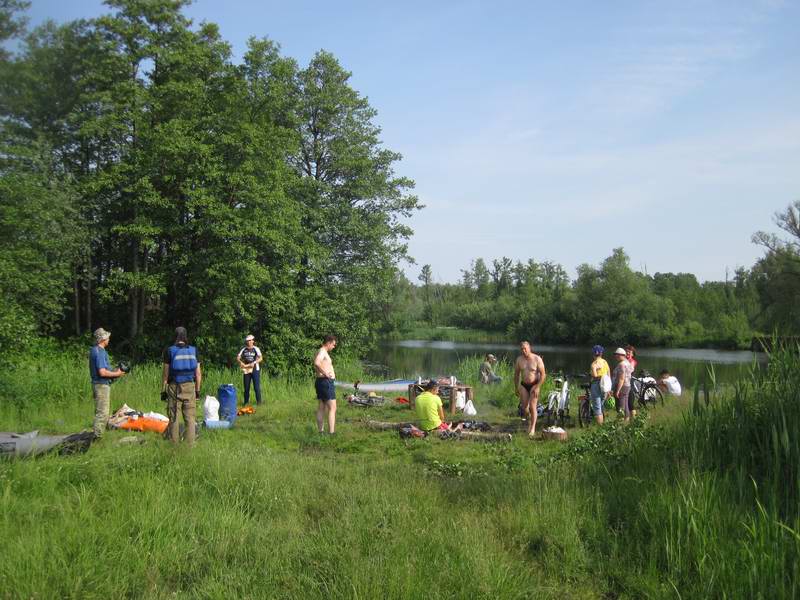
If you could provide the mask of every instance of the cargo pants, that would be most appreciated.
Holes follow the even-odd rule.
[[[190,381],[182,383],[169,383],[167,389],[167,409],[169,421],[168,430],[168,437],[176,445],[180,440],[180,434],[178,418],[179,408],[182,413],[185,427],[184,438],[189,447],[193,447],[195,438],[196,404],[195,383]]]
[[[106,429],[110,413],[110,384],[92,384],[94,404],[95,404],[95,414],[93,424],[93,431],[96,437],[101,437]]]

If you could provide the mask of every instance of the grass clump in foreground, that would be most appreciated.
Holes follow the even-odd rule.
[[[241,417],[236,430],[204,432],[192,452],[145,433],[143,446],[116,446],[121,435],[113,431],[83,455],[0,462],[0,597],[133,597],[422,598],[451,597],[545,598],[672,597],[789,598],[798,596],[798,434],[800,409],[796,386],[800,365],[796,353],[773,354],[769,369],[740,382],[730,394],[683,400],[683,416],[664,421],[661,408],[629,427],[593,428],[563,445],[517,439],[510,444],[494,445],[432,439],[403,441],[392,432],[370,432],[358,424],[361,417],[405,421],[411,414],[399,406],[360,410],[341,403],[338,435],[324,438],[315,433],[313,391],[310,381],[266,381],[266,406],[253,416]],[[5,396],[0,405],[0,430],[73,431],[90,425],[92,404],[83,356],[64,355],[54,361],[55,375],[35,390],[24,371],[6,370],[0,377]],[[112,388],[112,404],[164,410],[158,399],[160,366],[150,364]],[[491,405],[482,387],[478,392],[478,408],[495,422],[513,421]],[[206,390],[240,378],[235,372],[209,369]]]

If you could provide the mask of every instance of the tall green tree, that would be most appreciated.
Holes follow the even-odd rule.
[[[412,231],[401,221],[419,207],[416,197],[407,192],[414,186],[412,180],[394,175],[394,165],[402,156],[382,147],[379,137],[380,130],[374,123],[376,112],[362,96],[349,85],[351,74],[344,70],[332,54],[321,50],[297,76],[299,150],[291,160],[301,179],[293,190],[293,196],[302,208],[302,223],[307,235],[299,278],[305,304],[324,305],[325,310],[307,314],[307,320],[319,333],[333,329],[357,339],[370,338],[369,317],[380,307],[380,300],[390,289],[394,264],[407,256],[406,240]]]
[[[7,350],[19,349],[30,344],[35,336],[54,333],[64,312],[72,278],[72,267],[83,237],[84,231],[77,216],[76,197],[70,182],[57,174],[49,163],[50,156],[46,149],[33,146],[9,146],[7,138],[0,150],[0,280],[0,348]]]

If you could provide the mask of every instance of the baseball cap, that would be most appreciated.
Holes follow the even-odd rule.
[[[617,355],[626,355],[626,351],[623,348],[619,347],[615,350],[614,354]]]
[[[603,354],[604,350],[604,347],[600,345],[594,345],[592,349],[593,354]]]

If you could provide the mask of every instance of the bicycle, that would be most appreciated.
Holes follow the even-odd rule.
[[[592,406],[590,389],[591,391],[591,381],[585,381],[579,385],[585,392],[578,398],[579,402],[578,413],[578,421],[580,427],[588,426],[595,422],[595,414]],[[589,379],[589,376],[583,376],[584,379]]]
[[[641,373],[641,377],[631,376],[631,393],[634,393],[639,405],[643,408],[648,408],[649,405],[655,406],[658,404],[664,405],[664,398],[663,393],[657,384],[656,380],[645,371]]]
[[[567,375],[554,377],[554,390],[549,393],[545,403],[539,405],[537,409],[538,417],[544,419],[547,426],[553,425],[555,423],[562,427],[571,419],[569,412],[569,404],[571,395]]]

